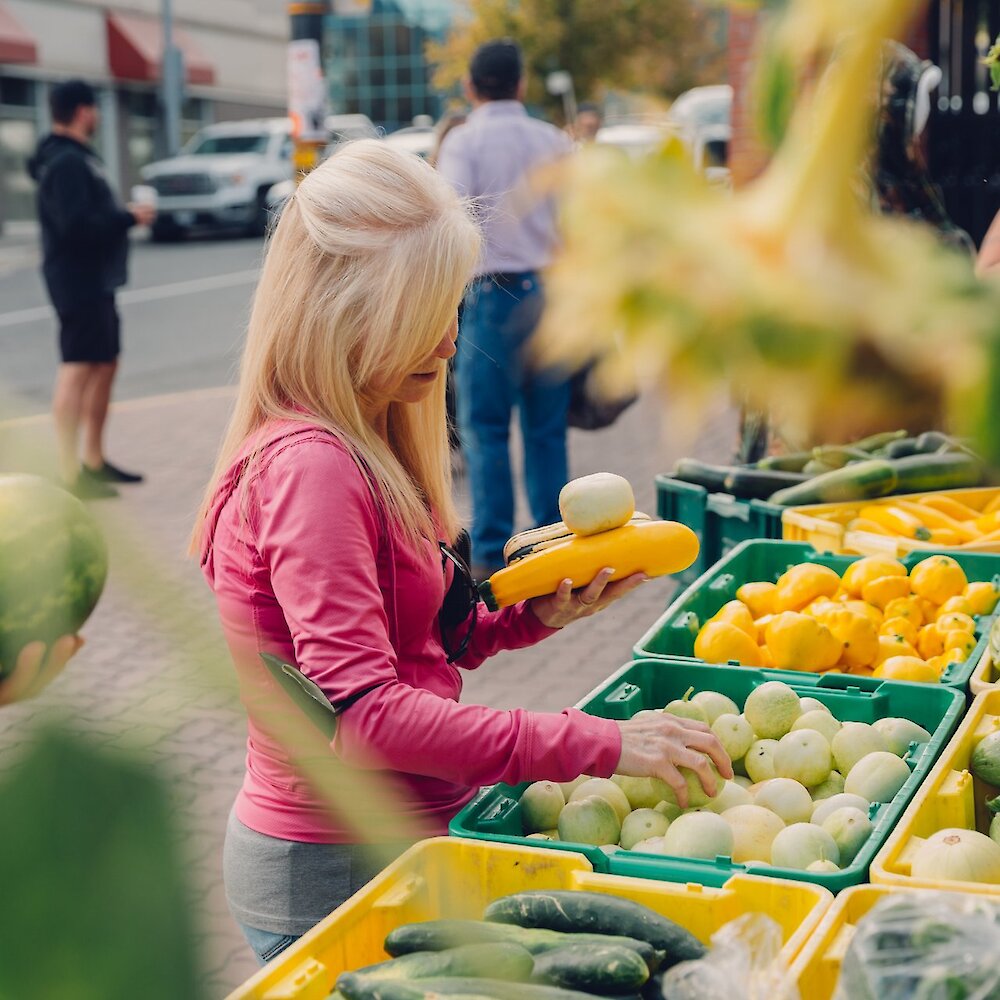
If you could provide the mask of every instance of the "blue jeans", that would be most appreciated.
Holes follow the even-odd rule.
[[[265,965],[296,941],[301,935],[282,934],[254,928],[240,923],[239,926],[251,948],[255,953],[261,965]]]
[[[496,569],[504,565],[503,546],[513,532],[514,494],[509,449],[509,431],[512,409],[518,408],[524,449],[526,491],[533,520],[537,526],[559,521],[558,495],[568,476],[566,440],[569,381],[562,372],[536,370],[525,356],[525,348],[541,317],[544,304],[543,288],[535,272],[528,272],[513,279],[497,282],[488,277],[476,280],[466,296],[455,367],[458,420],[473,504],[472,561],[479,567]]]

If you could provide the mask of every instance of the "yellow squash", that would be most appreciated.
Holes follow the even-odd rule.
[[[480,593],[488,608],[495,610],[535,597],[554,593],[564,579],[571,579],[574,589],[588,585],[603,567],[615,569],[612,579],[621,579],[639,573],[652,577],[679,572],[690,566],[698,556],[699,546],[696,534],[685,525],[669,521],[650,521],[630,524],[592,535],[579,536],[521,559],[498,571],[480,586]]]

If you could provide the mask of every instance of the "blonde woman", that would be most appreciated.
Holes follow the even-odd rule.
[[[454,541],[461,528],[450,490],[444,370],[455,349],[456,311],[481,249],[477,231],[450,185],[421,160],[375,140],[345,146],[304,180],[284,210],[269,248],[249,325],[235,410],[198,521],[193,541],[215,596],[248,711],[247,773],[227,828],[224,869],[229,904],[259,958],[266,962],[373,876],[344,819],[331,813],[297,774],[284,747],[267,733],[257,707],[278,694],[258,655],[266,651],[297,665],[343,713],[330,751],[344,762],[386,771],[412,817],[430,832],[445,833],[449,819],[485,783],[612,774],[658,775],[683,790],[677,765],[691,766],[712,786],[704,752],[729,776],[729,761],[706,726],[656,713],[625,723],[594,718],[572,709],[549,715],[460,705],[460,668],[472,669],[500,650],[524,647],[618,599],[641,583],[641,576],[608,584],[609,569],[576,593],[566,580],[557,593],[490,614],[465,608],[458,625],[443,624],[440,613],[456,569],[439,544]]]

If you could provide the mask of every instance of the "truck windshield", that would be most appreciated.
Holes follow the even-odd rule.
[[[186,152],[192,155],[238,154],[245,153],[266,153],[270,136],[266,134],[245,134],[243,135],[219,135],[207,136],[193,139]]]

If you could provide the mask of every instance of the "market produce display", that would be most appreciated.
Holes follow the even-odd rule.
[[[622,579],[640,572],[651,578],[684,570],[696,560],[700,546],[695,532],[681,523],[651,520],[635,511],[633,490],[626,479],[607,473],[599,473],[572,481],[562,488],[559,504],[562,521],[516,535],[507,542],[504,553],[507,565],[479,585],[480,595],[491,611],[534,597],[554,593],[565,578],[572,580],[574,588],[588,585],[603,567],[614,568],[612,579]]]
[[[48,644],[63,635],[74,634],[91,614],[102,592],[107,574],[108,560],[106,544],[95,518],[77,498],[45,479],[29,475],[0,475],[0,612],[0,677],[12,669],[19,651],[28,643],[38,640]]]
[[[585,778],[566,784],[544,781],[527,786],[520,803],[524,833],[538,840],[558,840],[682,858],[763,862],[790,869],[829,872],[849,866],[873,831],[871,806],[891,802],[911,775],[905,758],[931,739],[929,731],[905,718],[882,718],[871,724],[838,721],[822,702],[802,698],[783,682],[769,681],[753,689],[742,707],[718,692],[702,691],[671,702],[662,711],[707,722],[733,760],[737,776],[731,782],[718,778],[715,796],[706,795],[693,771],[683,768],[690,804],[682,810],[673,789],[660,779],[615,775],[611,779]]]
[[[875,435],[846,445],[822,445],[805,452],[767,457],[751,465],[731,466],[714,465],[684,457],[675,464],[672,475],[677,479],[703,487],[712,492],[725,492],[741,499],[761,499],[787,507],[878,498],[894,494],[910,494],[930,490],[957,489],[981,485],[985,476],[984,464],[961,442],[938,432],[926,432],[918,437],[910,437],[902,430]]]
[[[383,945],[391,960],[339,975],[332,1000],[424,1000],[440,995],[497,1000],[567,1000],[597,996],[634,995],[648,986],[657,995],[657,976],[680,962],[704,957],[707,948],[681,925],[638,903],[602,893],[548,890],[523,892],[497,899],[487,906],[481,920],[434,920],[398,926],[388,934]]]
[[[829,567],[809,561],[792,566],[775,580],[748,581],[710,620],[697,624],[694,655],[705,662],[817,672],[835,671],[898,680],[937,683],[950,663],[965,662],[977,644],[977,619],[992,613],[1000,596],[996,581],[969,581],[962,567],[951,556],[935,555],[921,560],[908,572],[904,564],[890,557],[872,556],[855,560],[841,575]]]

